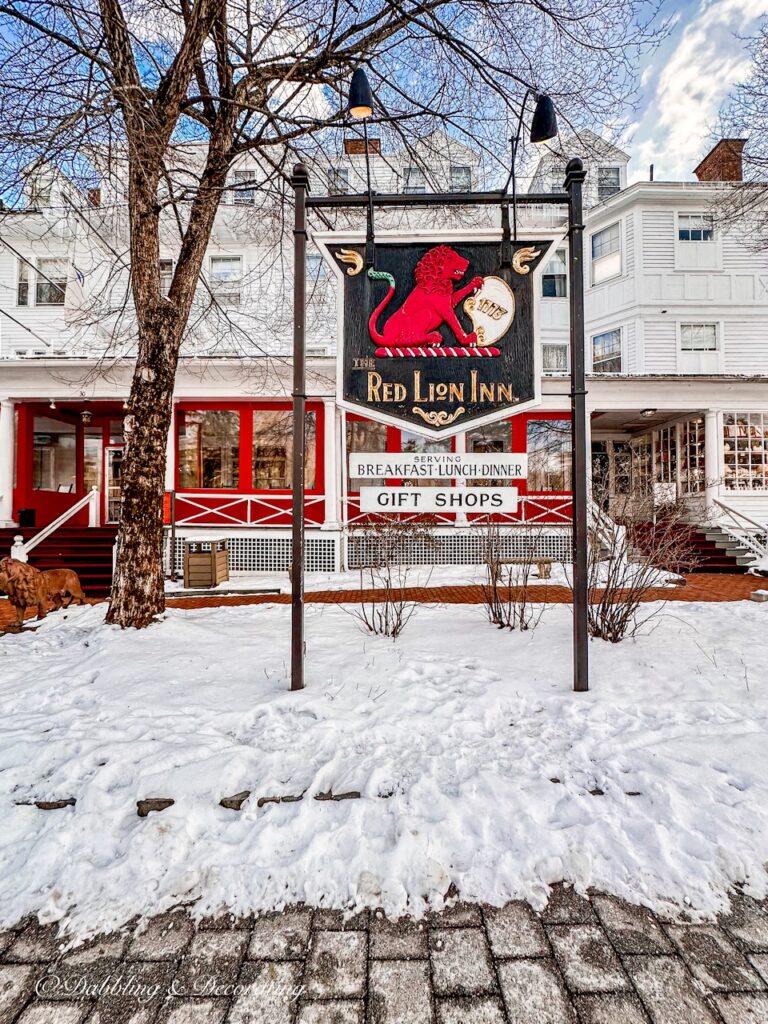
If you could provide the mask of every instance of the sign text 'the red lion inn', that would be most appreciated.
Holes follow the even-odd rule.
[[[499,273],[499,241],[377,241],[374,267],[364,270],[364,244],[338,241],[328,236],[321,238],[342,285],[338,404],[374,419],[433,436],[450,436],[472,425],[481,425],[537,405],[540,400],[540,370],[535,332],[536,273],[552,244],[550,240],[514,241],[511,271],[505,280]]]

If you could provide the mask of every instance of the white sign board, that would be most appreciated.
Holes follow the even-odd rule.
[[[527,477],[527,455],[510,453],[468,454],[440,453],[350,453],[349,458],[349,477],[361,479],[385,479],[392,478],[442,480],[504,479],[517,480]]]
[[[485,513],[516,512],[518,503],[518,490],[513,487],[452,487],[448,488],[426,487],[387,487],[368,486],[360,488],[360,510],[365,513],[419,512],[428,513]]]

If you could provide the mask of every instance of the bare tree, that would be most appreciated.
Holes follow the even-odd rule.
[[[0,2],[0,143],[4,176],[0,192],[13,205],[26,169],[54,166],[83,189],[98,183],[100,162],[122,163],[127,183],[128,241],[124,258],[130,269],[130,299],[135,322],[136,363],[129,402],[133,426],[123,465],[123,507],[116,571],[107,621],[124,626],[146,626],[164,607],[162,564],[162,500],[166,446],[179,350],[194,307],[204,257],[232,165],[245,154],[253,154],[258,170],[249,186],[274,205],[274,216],[282,221],[288,171],[298,154],[310,161],[339,145],[331,130],[345,124],[343,92],[355,66],[367,65],[377,97],[376,122],[407,146],[439,127],[467,140],[492,163],[500,157],[499,140],[509,135],[527,85],[551,92],[566,124],[612,125],[634,85],[634,63],[639,50],[654,41],[652,0],[471,0],[280,0],[268,5],[232,0],[7,0]],[[178,233],[178,255],[167,293],[160,283],[160,238],[165,217]]]

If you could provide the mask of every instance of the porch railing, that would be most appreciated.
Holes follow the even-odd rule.
[[[714,499],[714,504],[723,514],[724,518],[718,521],[717,525],[734,540],[740,543],[759,559],[768,558],[768,524],[761,523],[735,508],[718,499]]]
[[[89,513],[88,528],[94,528],[100,526],[100,493],[97,487],[93,487],[86,495],[40,531],[33,537],[25,542],[22,535],[15,535],[11,550],[11,557],[24,562],[28,561],[29,552],[50,536],[64,524],[87,506]]]
[[[594,499],[588,498],[588,525],[602,551],[612,555],[621,555],[626,554],[626,546],[624,542],[626,531],[625,527],[615,522],[600,506]]]

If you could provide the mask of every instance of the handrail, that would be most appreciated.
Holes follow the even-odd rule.
[[[768,558],[768,525],[760,523],[739,510],[715,498],[713,503],[734,520],[735,526],[725,524],[720,527],[733,538],[746,547],[759,559]],[[757,533],[767,538],[764,543],[757,539]],[[740,525],[739,520],[748,523],[752,529]]]
[[[89,506],[89,528],[100,526],[99,503],[100,496],[98,488],[94,486],[88,493],[71,507],[27,541],[23,541],[23,535],[15,535],[11,550],[11,557],[26,563],[30,551],[50,536],[61,526],[85,507]]]

